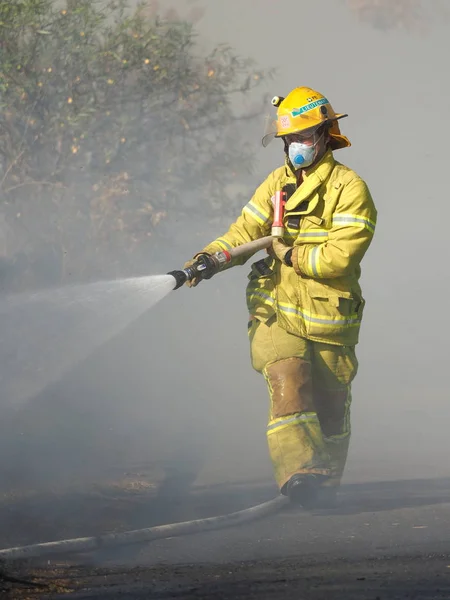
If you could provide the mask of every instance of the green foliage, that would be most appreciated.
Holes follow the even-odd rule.
[[[129,252],[152,234],[157,226],[174,208],[181,213],[202,205],[211,216],[226,208],[236,208],[237,199],[227,198],[224,190],[231,180],[247,173],[251,167],[250,154],[240,139],[241,122],[236,120],[232,107],[235,94],[246,94],[261,82],[263,74],[255,71],[252,62],[237,57],[229,47],[218,47],[207,57],[196,57],[196,36],[192,25],[175,18],[162,20],[143,4],[132,13],[124,0],[67,0],[62,9],[51,0],[8,0],[0,3],[0,199],[10,219],[16,219],[40,224],[33,244],[51,243],[54,252],[69,255],[72,271],[76,269],[75,252],[85,260],[88,251],[99,259],[113,249]]]

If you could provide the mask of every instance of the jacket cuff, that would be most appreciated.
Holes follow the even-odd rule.
[[[304,273],[300,270],[299,263],[299,253],[300,247],[298,246],[294,246],[293,249],[291,256],[292,265],[294,269],[294,271],[300,276],[304,275],[302,274]]]

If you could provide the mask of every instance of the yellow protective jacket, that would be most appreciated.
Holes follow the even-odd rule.
[[[298,188],[295,176],[288,164],[272,172],[256,191],[253,197],[226,233],[204,248],[204,252],[215,253],[270,234],[273,215],[272,195],[283,189],[293,191],[285,206],[285,243],[294,246],[292,256],[293,268],[283,264],[280,260],[269,257],[252,264],[247,291],[247,304],[250,315],[264,322],[276,313],[279,326],[294,334],[311,340],[352,347],[358,342],[359,331],[365,303],[359,283],[361,261],[372,240],[376,224],[377,212],[367,185],[354,171],[336,161],[330,149],[315,167],[309,170]],[[246,262],[249,257],[236,259],[232,266]]]

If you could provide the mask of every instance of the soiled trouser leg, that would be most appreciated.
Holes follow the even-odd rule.
[[[266,366],[263,371],[268,386],[270,398],[270,408],[267,435],[269,450],[275,473],[275,477],[281,491],[293,475],[310,473],[326,476],[330,475],[330,465],[317,413],[313,403],[311,373],[311,363],[295,357],[273,362]]]
[[[312,349],[313,377],[314,383],[313,396],[325,443],[330,458],[332,476],[324,485],[339,487],[340,483],[345,468],[349,447],[351,432],[350,411],[352,398],[351,393],[351,384],[358,370],[358,363],[355,353],[354,348],[334,346],[315,342]]]
[[[268,445],[277,483],[281,491],[285,491],[286,484],[293,475],[307,473],[327,476],[331,475],[329,459],[317,413],[314,404],[312,390],[311,342],[287,332],[278,326],[277,321],[273,319],[266,324],[257,321],[252,323],[249,330],[252,362],[253,367],[264,375],[268,386],[270,401],[269,418],[267,432]]]

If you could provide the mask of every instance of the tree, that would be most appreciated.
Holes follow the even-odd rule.
[[[235,94],[245,95],[264,79],[250,60],[239,58],[229,47],[219,46],[207,57],[196,57],[196,35],[192,25],[179,19],[173,12],[159,18],[155,2],[130,10],[125,0],[68,0],[58,10],[53,0],[0,0],[0,200],[7,220],[15,234],[5,253],[25,256],[27,264],[45,248],[45,266],[51,253],[60,279],[81,277],[88,264],[91,275],[109,266],[108,272],[124,270],[130,261],[157,232],[159,224],[174,212],[180,216],[201,206],[211,218],[227,207],[232,212],[242,199],[226,196],[229,181],[246,175],[252,167],[251,155],[240,137],[241,122],[232,107]]]

